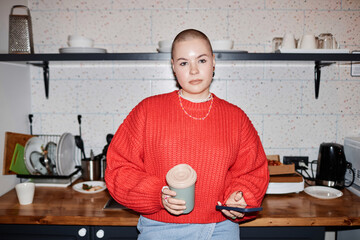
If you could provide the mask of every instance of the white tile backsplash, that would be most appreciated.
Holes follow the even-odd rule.
[[[184,11],[184,10],[170,10],[163,10],[153,11],[152,18],[152,35],[153,43],[156,43],[161,40],[165,40],[169,39],[171,40],[181,31],[188,28],[194,28],[204,32],[209,38],[211,40],[228,39],[228,16],[227,11],[223,10],[219,10],[207,9],[204,10],[194,9]]]
[[[49,84],[49,97],[47,100],[45,97],[45,89],[43,80],[34,80],[31,82],[32,104],[32,111],[36,113],[65,113],[72,114],[77,112],[77,94],[79,86],[78,82],[70,80],[51,80]]]
[[[228,82],[228,100],[242,108],[246,112],[249,114],[276,114],[274,115],[283,114],[294,114],[300,112],[301,106],[301,91],[302,81],[283,81],[279,80],[261,81],[254,80],[242,81],[232,80]]]
[[[274,36],[282,36],[286,33],[290,32],[296,35],[302,34],[304,22],[304,14],[300,11],[269,11],[261,10],[257,11],[251,10],[229,10],[229,38],[234,40],[236,43],[245,44],[270,44]]]
[[[321,142],[326,141],[332,142],[336,140],[336,123],[337,118],[336,116],[314,115],[268,115],[264,117],[264,134],[263,143],[265,147],[284,148],[311,148],[318,147]]]
[[[319,34],[325,32],[332,32],[343,49],[360,50],[360,4],[356,1],[345,0],[341,1],[249,0],[224,1],[202,0],[177,1],[119,0],[56,1],[30,0],[29,5],[32,15],[36,53],[58,53],[60,47],[67,47],[67,38],[69,34],[80,34],[95,39],[95,47],[105,48],[109,52],[156,52],[160,40],[173,39],[178,32],[186,28],[196,28],[206,33],[211,40],[220,39],[234,39],[234,49],[252,52],[270,52],[272,38],[291,32],[298,38],[305,33]],[[314,86],[314,62],[218,61],[211,89],[217,96],[241,107],[249,116],[259,134],[267,154],[294,155],[308,155],[310,161],[317,158],[319,143],[333,141],[343,144],[345,136],[360,135],[360,77],[351,77],[349,63],[341,63],[321,68],[320,98],[315,99]],[[146,97],[176,90],[177,86],[171,68],[170,61],[148,62],[127,62],[108,61],[104,62],[58,62],[50,64],[50,90],[49,99],[45,98],[42,68],[31,67],[31,103],[34,116],[33,127],[34,133],[41,134],[70,132],[78,135],[77,115],[82,114],[82,131],[87,153],[92,149],[98,154],[106,143],[105,138],[107,133],[114,133],[127,115],[136,104]]]

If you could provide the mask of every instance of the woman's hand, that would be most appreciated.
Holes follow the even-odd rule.
[[[167,187],[164,187],[162,191],[162,203],[165,209],[170,213],[174,215],[179,215],[183,213],[183,212],[186,208],[186,202],[183,200],[173,198],[176,196],[176,192],[171,190]]]
[[[245,208],[247,205],[242,193],[243,192],[238,191],[233,193],[232,193],[226,202],[226,206],[242,208]],[[238,211],[228,210],[223,210],[225,209],[221,210],[224,215],[232,219],[241,218],[244,216],[244,213],[236,212]],[[218,202],[219,205],[222,205],[220,204],[222,203]]]

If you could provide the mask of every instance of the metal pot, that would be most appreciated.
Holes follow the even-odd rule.
[[[97,156],[93,158],[94,159],[88,158],[82,159],[81,163],[82,167],[82,178],[87,181],[101,180],[101,173],[100,158]]]

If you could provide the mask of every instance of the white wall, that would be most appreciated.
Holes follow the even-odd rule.
[[[342,48],[353,50],[360,49],[360,1],[342,0],[319,0],[305,1],[283,0],[193,0],[181,1],[175,0],[159,1],[151,0],[121,1],[117,0],[57,1],[28,0],[33,20],[34,43],[35,53],[59,53],[59,48],[66,47],[67,36],[75,33],[94,38],[96,47],[105,48],[109,52],[156,52],[159,40],[173,39],[177,33],[186,28],[196,28],[205,32],[211,40],[220,39],[234,39],[234,49],[252,52],[271,52],[271,39],[291,31],[298,39],[302,34],[309,33],[319,34],[326,32],[332,32]],[[292,155],[309,156],[311,161],[317,158],[319,146],[322,142],[336,142],[342,144],[345,136],[360,134],[360,77],[351,77],[349,64],[336,64],[322,69],[319,100],[314,98],[314,64],[310,62],[218,62],[216,66],[216,72],[211,91],[221,98],[239,106],[247,113],[258,131],[267,154]],[[114,133],[124,118],[135,105],[144,98],[156,94],[175,90],[175,82],[169,63],[142,62],[130,63],[110,62],[60,63],[50,63],[50,92],[49,99],[45,99],[42,71],[39,67],[31,70],[32,108],[34,116],[34,133],[43,134],[60,134],[66,131],[78,135],[77,115],[82,114],[82,134],[87,154],[92,148],[95,154],[100,153],[106,143],[105,139],[106,133]]]
[[[3,175],[4,139],[4,133],[7,131],[11,131],[21,133],[29,133],[27,120],[27,116],[31,111],[31,99],[30,74],[29,67],[25,65],[19,65],[4,63],[0,63],[0,142],[0,196],[12,189],[19,180],[17,179],[15,175]],[[8,53],[8,22],[11,6],[18,4],[27,5],[27,1],[23,1],[1,0],[0,5],[0,53]]]

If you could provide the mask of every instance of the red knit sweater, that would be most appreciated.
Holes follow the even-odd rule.
[[[241,109],[213,95],[214,100],[211,112],[205,120],[195,120],[185,114],[179,103],[177,91],[170,93],[149,97],[138,104],[131,112],[118,129],[108,149],[105,179],[109,191],[113,198],[123,205],[138,212],[148,218],[158,221],[176,223],[212,223],[222,221],[226,219],[223,214],[215,209],[218,201],[225,203],[228,197],[235,191],[242,191],[248,205],[260,206],[268,185],[269,177],[266,157],[261,143],[257,133],[247,116]],[[161,197],[161,188],[166,185],[165,177],[168,170],[180,163],[189,164],[197,173],[197,181],[195,187],[195,203],[194,210],[189,214],[177,216],[172,215],[163,208]],[[183,106],[189,114],[195,117],[203,117],[207,114],[211,101],[200,103],[195,103],[182,99]],[[252,218],[255,216],[245,216],[242,220]]]

